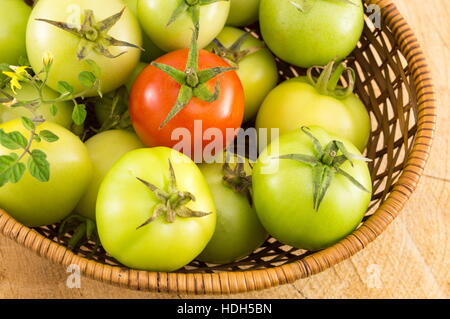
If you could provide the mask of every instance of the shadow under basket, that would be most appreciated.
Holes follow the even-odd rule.
[[[129,288],[148,291],[201,294],[226,294],[258,290],[293,282],[320,272],[346,259],[361,250],[383,232],[399,213],[415,189],[428,158],[435,129],[436,117],[435,99],[431,77],[422,51],[411,29],[390,0],[366,0],[366,12],[373,12],[372,4],[381,7],[381,27],[375,27],[370,19],[366,16],[366,26],[358,47],[350,56],[349,65],[357,71],[356,92],[370,112],[372,120],[372,132],[366,156],[373,160],[369,165],[373,182],[373,197],[368,213],[359,228],[340,242],[329,248],[318,252],[309,252],[286,246],[271,238],[250,256],[232,264],[217,266],[195,261],[179,271],[172,273],[139,271],[124,267],[100,249],[94,252],[94,245],[87,244],[74,253],[57,240],[57,225],[30,229],[17,222],[4,211],[0,209],[0,232],[34,251],[38,254],[64,266],[78,264],[82,273],[91,278]],[[305,70],[297,69],[279,60],[280,78],[285,79],[304,74]],[[259,30],[251,29],[257,36]]]

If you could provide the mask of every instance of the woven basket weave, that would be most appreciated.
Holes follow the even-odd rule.
[[[372,132],[366,156],[374,160],[370,164],[374,191],[371,206],[361,226],[353,233],[336,245],[319,252],[309,252],[282,245],[274,239],[270,239],[249,257],[232,264],[219,266],[209,265],[195,261],[178,272],[172,273],[161,273],[132,270],[121,265],[103,251],[97,251],[91,256],[94,245],[87,244],[74,253],[65,248],[68,235],[61,244],[57,240],[57,225],[32,229],[25,227],[13,219],[4,211],[0,210],[0,232],[48,259],[65,266],[76,263],[86,276],[108,283],[116,284],[134,289],[164,292],[206,294],[228,294],[263,289],[291,282],[320,272],[346,259],[361,250],[383,232],[399,213],[415,189],[428,158],[435,128],[436,111],[432,80],[424,56],[412,31],[390,0],[365,0],[366,5],[374,4],[380,6],[382,14],[381,28],[375,28],[368,19],[363,35],[357,49],[353,53],[348,63],[358,72],[356,91],[370,112],[372,120]],[[279,61],[280,73],[284,79],[303,74],[305,70],[297,69]],[[252,30],[258,35],[258,30]]]

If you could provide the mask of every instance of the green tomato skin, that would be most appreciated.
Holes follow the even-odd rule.
[[[255,210],[244,195],[237,193],[232,189],[223,183],[222,164],[203,164],[199,167],[207,181],[213,196],[217,211],[217,224],[215,232],[207,247],[197,259],[205,262],[217,264],[226,264],[247,256],[262,245],[268,236],[267,232],[260,223]],[[251,168],[249,168],[247,162],[247,169],[251,174]]]
[[[261,129],[280,128],[280,136],[303,126],[319,126],[333,134],[349,140],[362,152],[366,147],[369,139],[371,128],[370,117],[365,107],[356,95],[352,94],[343,99],[337,99],[331,96],[321,95],[304,77],[289,80],[281,84],[269,93],[262,105],[257,116],[256,123],[256,129]]]
[[[93,164],[93,170],[92,179],[90,184],[75,210],[79,214],[91,219],[95,220],[96,201],[101,183],[109,170],[119,158],[130,151],[144,147],[142,143],[134,133],[122,130],[112,130],[100,133],[89,139],[85,144],[87,148]]]
[[[138,0],[138,16],[144,30],[147,35],[158,47],[167,52],[169,52],[189,47],[192,39],[193,25],[191,15],[186,12],[182,14],[169,26],[167,26],[174,11],[183,0]],[[200,29],[198,41],[198,45],[200,49],[206,47],[222,30],[225,25],[229,13],[230,5],[229,1],[220,1],[208,5],[202,6],[200,12]]]
[[[76,55],[80,40],[78,37],[47,23],[35,20],[41,18],[59,21],[76,21],[80,24],[80,17],[86,8],[93,10],[96,21],[100,21],[120,12],[124,7],[123,0],[61,0],[57,1],[49,0],[40,0],[33,8],[27,28],[27,49],[29,60],[33,69],[37,73],[43,69],[43,57],[46,52],[54,54],[54,60],[47,85],[56,91],[58,81],[65,81],[74,87],[75,93],[87,90],[78,80],[79,73],[83,71],[93,71],[86,61],[79,61]],[[140,60],[141,51],[135,48],[119,47],[109,47],[110,52],[114,55],[127,51],[123,55],[113,59],[92,52],[86,57],[95,61],[102,71],[99,77],[101,83],[101,91],[106,94],[125,84]],[[125,10],[123,16],[112,28],[109,33],[114,38],[141,46],[143,41],[138,21],[130,10]],[[98,96],[97,90],[92,90],[84,96]]]
[[[148,62],[148,63],[160,57],[166,53],[155,45],[154,43],[147,35],[143,34],[143,43],[142,47],[143,47],[145,51],[143,52],[141,57],[141,61]],[[124,0],[128,7],[136,17],[138,17],[138,13],[137,9],[138,3],[139,0]]]
[[[43,104],[36,110],[36,114],[41,116],[48,121],[50,121],[60,125],[70,130],[73,121],[72,120],[73,104],[70,102],[60,102],[54,104],[57,108],[57,112],[55,116],[51,114],[51,108],[52,104]],[[0,123],[4,123],[19,118],[24,117],[33,118],[33,113],[25,107],[10,107],[0,104]],[[8,94],[15,96],[16,99],[20,101],[27,101],[39,98],[39,94],[31,84],[23,83],[21,89],[16,89],[16,96],[9,88],[5,90]],[[43,88],[43,96],[47,99],[55,99],[59,97],[59,94],[47,87]]]
[[[362,3],[358,0],[358,5],[351,4],[344,1],[317,0],[310,9],[303,12],[295,8],[289,0],[261,0],[260,11],[260,23],[262,36],[270,49],[279,57],[285,61],[300,67],[308,68],[317,65],[325,65],[334,58],[341,60],[348,56],[356,46],[361,36],[364,25],[364,11]]]
[[[230,26],[241,27],[246,26],[252,24],[258,20],[260,0],[230,0],[230,12],[226,24]]]
[[[23,0],[2,0],[0,3],[0,12],[3,12],[0,24],[0,63],[5,63],[11,65],[17,65],[20,57],[26,57],[26,47],[25,38],[26,28],[31,9]]]
[[[253,176],[253,194],[256,210],[261,222],[271,235],[283,243],[300,249],[317,250],[331,246],[350,234],[359,225],[367,210],[371,199],[371,194],[362,191],[341,175],[335,175],[318,211],[313,209],[313,183],[312,168],[308,165],[291,160],[281,160],[275,159],[281,155],[296,154],[314,155],[315,153],[311,139],[301,131],[297,130],[281,136],[278,140],[273,142],[261,155],[254,167]],[[367,189],[372,190],[370,174],[367,164],[361,161],[354,161],[353,168],[348,161],[340,167],[351,175]],[[311,132],[324,146],[333,140],[341,140],[350,153],[360,155],[358,149],[349,142],[329,134],[317,127],[312,127]]]
[[[237,73],[244,87],[245,99],[245,105],[244,122],[254,119],[264,99],[271,90],[275,87],[278,82],[278,69],[274,58],[268,49],[262,49],[254,53],[243,58],[239,63]],[[225,27],[223,31],[219,34],[217,38],[224,46],[229,47],[241,36],[246,32],[239,29],[231,27]],[[247,50],[257,47],[261,47],[265,44],[253,37],[249,36],[242,45],[241,50]],[[212,51],[213,45],[208,46],[208,50]]]
[[[96,215],[99,236],[102,244],[106,251],[126,266],[136,269],[155,271],[174,271],[188,264],[202,252],[213,235],[216,223],[216,211],[213,199],[208,186],[199,169],[191,159],[180,153],[171,149],[163,147],[148,149],[140,149],[129,152],[116,162],[102,182],[97,200]],[[212,213],[206,216],[198,218],[183,218],[177,217],[174,223],[167,223],[165,216],[161,216],[146,226],[136,229],[152,216],[153,209],[160,202],[152,192],[135,177],[141,178],[167,191],[169,184],[169,159],[173,165],[177,181],[177,188],[181,191],[189,191],[196,197],[196,201],[191,201],[187,206],[194,210]]]
[[[75,135],[66,129],[51,122],[46,122],[38,126],[38,131],[49,130],[58,136],[59,140],[53,143],[43,142],[33,142],[32,149],[38,149],[44,151],[50,164],[50,182],[41,182],[32,177],[27,170],[21,180],[16,184],[9,183],[0,188],[0,207],[18,221],[29,227],[35,227],[53,224],[62,220],[72,212],[89,184],[92,176],[92,164],[86,147]],[[21,120],[17,119],[0,125],[5,132],[19,131],[28,139],[30,134],[23,126]],[[0,146],[0,156],[9,154],[13,152],[20,156],[21,151],[12,151]]]

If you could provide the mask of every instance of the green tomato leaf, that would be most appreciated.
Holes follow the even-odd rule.
[[[25,56],[21,56],[18,58],[18,62],[20,66],[29,66],[30,64],[30,63],[27,57]]]
[[[24,174],[26,170],[26,165],[23,163],[18,163],[11,167],[11,174],[9,178],[9,181],[12,183],[17,183],[20,181]]]
[[[27,140],[20,132],[16,131],[9,133],[5,133],[2,128],[1,130],[0,128],[0,144],[5,147],[11,150],[17,150],[22,148],[23,149],[27,147],[28,142]]]
[[[7,182],[17,183],[22,177],[26,169],[25,165],[22,163],[16,163],[19,158],[17,154],[13,153],[9,155],[0,156],[0,187],[4,186]]]
[[[0,71],[12,71],[10,68],[9,64],[4,63],[0,63]]]
[[[23,125],[27,130],[32,131],[35,129],[35,125],[33,121],[30,119],[26,117],[23,117],[21,118]]]
[[[50,108],[50,112],[52,116],[56,116],[58,112],[58,109],[56,105],[54,104],[52,104]]]
[[[84,122],[87,116],[86,106],[83,104],[77,104],[74,108],[72,115],[72,118],[75,124],[78,125],[82,125]]]
[[[50,178],[50,165],[47,159],[47,155],[43,151],[39,150],[33,150],[29,158],[28,165],[28,169],[31,175],[41,182],[48,182]]]
[[[72,86],[68,83],[65,81],[59,81],[57,84],[57,90],[60,94],[65,95],[69,95],[73,94],[74,90],[73,86]]]
[[[48,130],[44,130],[39,133],[40,137],[46,141],[47,142],[51,143],[55,142],[59,140],[59,137],[52,132]]]
[[[13,166],[17,159],[17,155],[16,154],[12,155],[6,155],[0,156],[0,187],[4,186],[5,184],[9,182],[11,173],[11,167]]]
[[[91,59],[86,59],[85,62],[91,67],[92,71],[96,78],[100,77],[102,72],[101,69],[95,61]]]
[[[78,77],[80,82],[84,87],[89,88],[93,88],[97,79],[94,73],[85,71],[83,72],[81,72]]]

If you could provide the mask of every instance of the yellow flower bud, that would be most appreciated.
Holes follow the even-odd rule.
[[[52,64],[54,59],[54,57],[52,53],[48,51],[47,50],[44,54],[43,58],[43,62],[44,66],[48,66]]]

